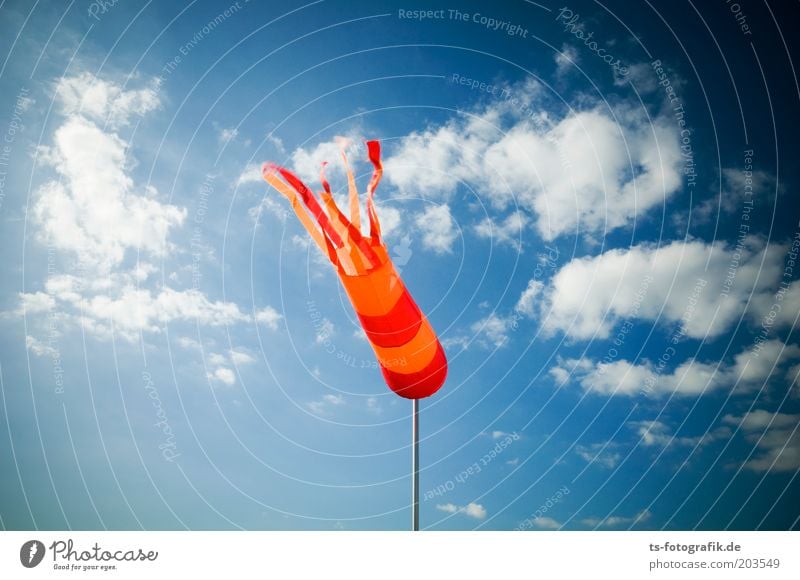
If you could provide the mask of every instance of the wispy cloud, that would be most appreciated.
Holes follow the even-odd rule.
[[[422,238],[423,246],[439,254],[444,254],[452,252],[452,247],[458,235],[449,207],[445,204],[429,206],[421,213],[415,216],[415,223]]]
[[[345,399],[343,395],[337,394],[325,394],[320,399],[306,403],[306,406],[312,413],[323,416],[331,413],[333,408],[340,407],[345,405]]]
[[[793,472],[800,469],[800,414],[789,414],[758,409],[739,416],[727,415],[722,419],[726,423],[737,426],[745,433],[746,438],[760,450],[761,454],[747,460],[744,465],[749,470],[759,472]]]
[[[461,513],[471,518],[481,520],[485,519],[487,516],[487,510],[480,504],[471,502],[464,506],[460,506],[452,503],[439,504],[435,507],[441,511],[452,514]]]
[[[648,521],[652,516],[651,512],[646,509],[632,516],[628,517],[624,516],[608,516],[601,518],[587,518],[580,521],[583,525],[595,528],[598,527],[606,527],[608,528],[634,525]]]
[[[278,324],[283,317],[277,310],[270,306],[263,307],[265,308],[260,309],[255,312],[255,321],[263,325],[272,330],[278,330]]]
[[[560,384],[571,380],[578,384],[586,391],[602,395],[631,396],[642,394],[659,397],[671,394],[686,396],[695,396],[725,388],[730,389],[736,386],[738,394],[751,392],[764,386],[776,370],[786,369],[792,361],[800,359],[800,346],[772,339],[737,354],[731,362],[721,361],[702,362],[692,358],[679,364],[673,369],[664,368],[659,364],[646,360],[635,363],[624,360],[609,362],[599,362],[586,359],[561,359],[549,372]]]
[[[227,144],[232,141],[235,140],[239,133],[238,129],[234,127],[224,128],[226,127],[219,127],[217,131],[218,131],[218,139],[221,144]]]
[[[142,333],[158,333],[167,323],[184,321],[211,326],[225,326],[251,320],[235,303],[211,299],[198,289],[179,290],[150,282],[156,269],[146,258],[164,259],[173,248],[169,240],[172,233],[183,224],[188,211],[184,208],[159,201],[159,192],[151,185],[138,185],[130,172],[132,157],[130,145],[118,132],[136,117],[145,115],[160,106],[158,82],[153,81],[138,89],[125,89],[108,80],[82,73],[59,80],[55,89],[55,98],[61,112],[50,144],[38,147],[38,160],[42,167],[53,171],[55,177],[42,184],[34,194],[33,223],[37,237],[79,264],[68,274],[55,272],[48,277],[44,289],[20,295],[19,313],[33,314],[58,309],[62,321],[71,323],[101,337],[117,336],[133,341]],[[256,314],[257,320],[272,327],[277,323],[276,312],[266,309]],[[133,265],[128,265],[132,255],[138,258]],[[231,377],[216,377],[224,382]]]
[[[612,469],[617,466],[622,457],[621,453],[617,449],[618,446],[612,442],[599,442],[588,445],[576,445],[575,452],[584,460],[588,463],[608,469]]]
[[[550,517],[546,516],[541,516],[532,520],[532,524],[537,527],[541,529],[554,530],[560,529],[564,525],[560,522]]]
[[[474,231],[480,238],[484,238],[489,240],[493,243],[508,245],[518,250],[522,250],[522,241],[524,238],[524,232],[525,226],[529,223],[529,219],[525,214],[520,211],[514,211],[501,221],[497,221],[490,217],[486,217],[474,227]]]

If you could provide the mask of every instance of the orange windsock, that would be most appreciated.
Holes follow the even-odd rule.
[[[297,216],[314,241],[336,267],[341,281],[377,358],[386,383],[398,395],[411,399],[429,397],[443,385],[447,372],[447,359],[439,340],[428,319],[420,310],[394,267],[381,236],[380,223],[375,209],[374,196],[383,172],[378,141],[369,141],[366,146],[374,169],[367,191],[367,210],[370,232],[368,237],[361,234],[358,195],[354,178],[343,149],[342,154],[348,179],[350,218],[346,217],[336,205],[324,173],[324,163],[320,174],[323,190],[320,194],[324,209],[306,185],[289,170],[270,163],[264,164],[262,172],[265,180],[289,200]]]

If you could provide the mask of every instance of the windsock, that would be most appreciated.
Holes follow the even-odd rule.
[[[374,169],[366,194],[366,208],[369,221],[369,236],[361,233],[359,198],[354,177],[343,148],[342,156],[347,176],[349,195],[349,220],[337,207],[325,176],[323,162],[320,179],[323,189],[319,194],[322,206],[306,185],[291,171],[271,163],[263,164],[262,175],[269,184],[288,199],[296,215],[316,244],[336,268],[340,279],[358,318],[374,351],[386,383],[397,394],[410,400],[429,397],[441,388],[447,376],[447,362],[444,350],[428,319],[417,305],[394,266],[381,236],[380,223],[375,209],[374,195],[383,172],[378,141],[368,141],[367,146],[369,159]]]

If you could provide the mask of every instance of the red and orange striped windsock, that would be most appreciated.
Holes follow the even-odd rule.
[[[394,392],[405,398],[416,399],[430,396],[443,385],[447,372],[447,360],[443,349],[429,321],[416,304],[394,267],[382,238],[373,198],[382,174],[379,141],[368,141],[367,146],[374,171],[367,189],[366,205],[370,232],[368,237],[361,233],[359,203],[355,180],[343,149],[342,154],[348,180],[350,220],[346,218],[334,201],[324,173],[324,162],[320,177],[324,189],[320,194],[324,211],[313,194],[299,178],[285,168],[269,163],[264,165],[262,171],[265,180],[289,200],[297,216],[317,245],[337,268],[342,283],[375,353],[386,382]]]

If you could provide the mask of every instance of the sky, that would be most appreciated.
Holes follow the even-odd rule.
[[[362,193],[371,175],[364,140],[381,140],[385,172],[375,198],[390,256],[445,347],[450,369],[443,389],[420,403],[420,526],[432,530],[783,530],[800,528],[800,340],[800,221],[797,124],[800,89],[792,60],[797,40],[786,27],[792,6],[776,2],[753,3],[485,2],[420,7],[400,2],[73,2],[0,3],[0,404],[0,525],[3,529],[104,530],[124,529],[404,530],[410,528],[411,403],[388,390],[335,271],[313,245],[283,198],[261,179],[260,164],[270,160],[292,169],[315,191],[322,161],[338,199],[347,188],[337,138],[343,136]]]

